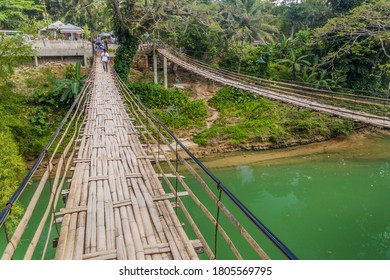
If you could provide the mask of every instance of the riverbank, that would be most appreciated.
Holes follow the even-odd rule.
[[[371,153],[376,149],[376,143],[375,139],[380,138],[390,137],[390,131],[370,128],[356,132],[346,137],[341,137],[324,141],[310,143],[303,145],[297,145],[289,147],[276,149],[271,146],[267,147],[265,145],[261,151],[237,151],[221,153],[208,153],[208,155],[202,157],[202,160],[208,168],[214,168],[236,166],[249,164],[270,162],[277,163],[278,160],[282,160],[288,158],[292,161],[301,161],[313,159],[318,155],[329,154],[329,156],[337,154],[342,154],[347,150],[350,157],[364,157],[369,158]],[[379,151],[385,157],[390,157],[390,150]]]

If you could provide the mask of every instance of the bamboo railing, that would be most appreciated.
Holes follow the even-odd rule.
[[[329,90],[312,88],[304,85],[299,85],[292,83],[273,81],[216,68],[183,55],[177,56],[164,49],[159,49],[158,52],[176,64],[189,71],[191,71],[206,78],[220,83],[275,100],[318,111],[328,114],[350,119],[380,127],[390,128],[390,103],[388,98],[382,98],[360,95],[335,92]]]
[[[34,176],[39,166],[43,163],[47,164],[45,171],[26,209],[24,214],[15,231],[9,241],[2,255],[2,260],[7,260],[12,259],[15,252],[27,227],[29,224],[35,209],[41,199],[44,188],[50,187],[50,197],[46,205],[46,209],[32,239],[24,255],[24,259],[31,259],[36,248],[38,241],[41,236],[49,215],[54,212],[69,169],[73,154],[70,150],[75,144],[75,140],[77,137],[77,129],[82,121],[85,111],[85,105],[91,85],[91,78],[95,74],[91,71],[87,80],[71,107],[49,142],[41,153],[38,159],[7,204],[9,206],[2,211],[0,222],[0,227],[4,225],[11,208],[17,201]],[[52,227],[48,229],[45,247],[40,258],[44,259]],[[54,162],[60,148],[66,145],[57,163]],[[56,144],[53,151],[49,150],[54,143]],[[55,171],[55,177],[53,183],[51,177]],[[69,135],[69,133],[73,133],[70,139],[66,139]],[[52,215],[50,224],[54,223]],[[43,161],[47,157],[47,163]]]
[[[54,137],[56,145],[48,159],[46,170],[20,223],[10,239],[1,258],[6,260],[14,258],[26,229],[35,231],[23,254],[23,259],[47,259],[47,253],[53,230],[57,230],[58,238],[55,259],[144,259],[148,260],[169,259],[198,259],[198,255],[204,252],[207,259],[231,258],[236,259],[269,259],[273,256],[280,258],[297,259],[294,254],[230,192],[228,188],[199,161],[188,150],[165,125],[158,120],[131,92],[113,71],[116,85],[103,85],[101,69],[97,68],[100,76],[96,79],[94,71]],[[50,195],[38,224],[30,228],[36,205],[42,201],[42,193],[45,188],[50,188]],[[65,208],[60,209],[59,201],[69,177],[73,171]],[[54,140],[45,149],[36,166],[41,165]],[[34,167],[21,186],[25,187],[34,174]],[[273,248],[271,255],[263,249],[263,244]],[[44,243],[43,249],[37,250],[38,242]],[[12,197],[18,198],[22,190]],[[188,178],[182,176],[183,171]],[[105,76],[106,80],[112,77]]]
[[[120,88],[129,107],[129,114],[133,116],[139,127],[147,129],[141,135],[144,141],[144,144],[149,150],[154,152],[154,163],[158,171],[166,184],[175,197],[175,205],[179,206],[188,222],[202,245],[209,259],[217,259],[216,251],[217,235],[221,236],[233,254],[237,259],[245,259],[239,249],[242,244],[238,243],[230,237],[230,234],[219,221],[219,212],[221,212],[228,221],[231,226],[241,235],[246,243],[251,247],[257,258],[264,259],[270,259],[258,242],[235,217],[227,207],[221,202],[221,195],[224,194],[235,203],[238,210],[244,212],[247,219],[255,224],[257,229],[257,234],[262,233],[273,242],[274,246],[280,250],[288,259],[296,259],[296,256],[243,205],[198,159],[178,140],[170,130],[155,117],[116,75],[116,80],[119,88]],[[215,229],[214,246],[213,249],[210,241],[205,238],[197,223],[192,216],[191,210],[187,209],[186,203],[178,194],[177,184],[186,191],[193,202],[201,211]],[[217,213],[212,213],[209,208],[197,197],[192,188],[180,174],[177,167],[180,162],[182,168],[192,176],[218,209]],[[205,172],[204,176],[212,179],[214,190],[185,158],[185,156],[192,161],[194,165],[200,167]],[[173,176],[175,183],[171,182],[164,171],[164,164],[168,167]],[[167,149],[167,151],[162,148],[163,144]],[[161,155],[164,160],[161,162]]]

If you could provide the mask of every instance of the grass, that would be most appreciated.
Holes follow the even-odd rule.
[[[225,88],[218,91],[214,97],[209,100],[209,105],[217,109],[220,113],[220,118],[208,129],[204,129],[198,132],[194,137],[194,141],[200,145],[205,146],[211,141],[226,141],[233,145],[238,145],[246,143],[264,142],[281,143],[293,139],[311,139],[319,137],[328,138],[340,135],[348,135],[353,129],[353,122],[348,120],[344,120],[318,113],[305,109],[273,101],[263,98],[231,88]]]
[[[172,129],[177,130],[184,129],[188,130],[205,126],[205,119],[208,114],[207,106],[203,100],[191,100],[187,92],[177,89],[166,89],[162,86],[158,84],[146,83],[134,83],[127,86],[138,96],[145,106],[152,110],[153,113],[166,125]]]

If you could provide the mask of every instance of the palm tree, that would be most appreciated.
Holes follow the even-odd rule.
[[[259,40],[262,42],[275,42],[275,35],[278,31],[277,27],[272,24],[273,16],[265,10],[268,8],[267,1],[257,0],[224,0],[221,4],[222,25],[225,25],[229,32],[233,32],[237,35],[239,40]]]
[[[267,1],[257,0],[224,0],[221,4],[221,13],[222,19],[220,23],[228,34],[228,36],[240,42],[240,48],[238,56],[239,59],[238,72],[240,72],[242,58],[243,54],[244,42],[259,41],[263,43],[269,42],[273,43],[275,40],[275,35],[278,31],[276,27],[271,24],[272,20],[272,15],[266,12],[267,5]]]

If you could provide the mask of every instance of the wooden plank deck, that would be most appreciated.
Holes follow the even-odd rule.
[[[175,259],[199,259],[194,249],[194,241],[189,240],[180,223],[169,200],[172,196],[165,193],[158,177],[153,168],[147,155],[138,138],[138,134],[126,110],[110,72],[104,72],[100,63],[97,63],[94,85],[92,91],[82,138],[79,144],[78,156],[75,160],[75,167],[66,208],[61,211],[63,216],[62,225],[55,259]]]
[[[319,101],[311,100],[311,98],[278,92],[252,85],[246,82],[242,79],[236,80],[226,78],[224,74],[215,69],[212,69],[193,64],[183,60],[164,49],[158,49],[158,52],[169,60],[183,68],[206,78],[206,79],[213,80],[220,83],[268,98],[297,106],[302,107],[328,114],[361,122],[366,123],[383,128],[390,128],[390,117],[379,116],[359,111],[355,111],[348,109],[320,103]]]

